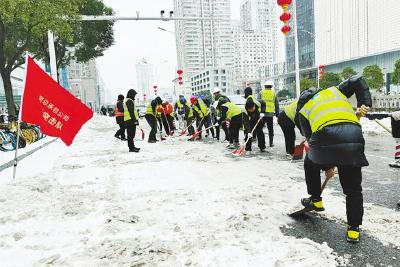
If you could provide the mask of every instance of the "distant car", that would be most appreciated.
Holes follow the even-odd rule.
[[[227,96],[230,100],[230,101],[244,110],[245,108],[245,103],[246,101],[244,97],[240,95],[229,95],[231,96]],[[216,107],[218,103],[215,101],[213,105],[215,107]]]
[[[233,103],[239,107],[244,111],[245,111],[245,102],[246,102],[245,98],[241,95],[229,95],[231,96],[227,96],[230,100]]]

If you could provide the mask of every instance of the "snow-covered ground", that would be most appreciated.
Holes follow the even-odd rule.
[[[372,120],[370,120],[366,118],[361,118],[361,122],[364,134],[373,136],[378,135],[390,135],[385,129],[376,122]],[[390,129],[391,127],[391,118],[389,117],[378,121],[383,124],[383,125]]]
[[[346,259],[337,256],[328,245],[283,235],[279,228],[294,222],[286,214],[297,207],[300,198],[306,195],[305,184],[290,177],[303,177],[303,172],[299,165],[277,160],[268,160],[261,155],[249,157],[232,157],[222,143],[187,142],[185,138],[175,138],[154,145],[139,140],[136,145],[142,148],[140,153],[128,153],[126,143],[115,139],[113,135],[117,128],[113,118],[95,116],[82,130],[71,147],[67,147],[59,141],[49,145],[20,163],[16,181],[11,181],[12,169],[0,172],[0,266],[238,266],[333,266],[346,263]],[[396,245],[400,243],[400,221],[391,210],[367,204],[364,228],[369,234],[377,238]],[[328,188],[326,196],[327,217],[341,221],[345,230],[345,210],[344,197],[332,196],[332,191]]]

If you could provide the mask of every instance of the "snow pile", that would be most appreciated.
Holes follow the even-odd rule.
[[[113,137],[116,127],[114,118],[95,116],[83,129],[72,146],[67,148],[58,141],[21,162],[15,184],[10,183],[11,169],[1,173],[0,202],[0,257],[4,266],[164,266],[335,266],[339,263],[345,263],[346,259],[337,256],[327,245],[283,235],[279,229],[293,221],[286,215],[305,193],[305,184],[295,179],[304,175],[301,166],[278,160],[268,160],[268,154],[249,157],[233,157],[221,143],[186,142],[186,138],[176,138],[155,144],[137,141],[136,145],[142,148],[140,153],[128,153],[127,144]],[[345,212],[343,198],[328,197],[333,203],[328,203],[328,207],[336,207],[342,216]],[[387,231],[400,233],[392,224]],[[370,221],[371,225],[375,226],[381,223]],[[381,215],[386,213],[382,208]]]
[[[385,129],[376,122],[372,120],[370,120],[366,118],[361,118],[360,123],[361,121],[363,132],[364,134],[373,136],[380,135],[390,135]],[[391,118],[389,117],[378,121],[383,124],[383,125],[390,129],[391,127]]]

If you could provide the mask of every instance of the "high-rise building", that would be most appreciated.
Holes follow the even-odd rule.
[[[153,87],[154,79],[154,69],[152,64],[148,63],[146,59],[143,58],[140,62],[136,64],[137,84],[138,92],[141,96],[142,95],[146,94],[147,98],[154,94],[152,87]]]
[[[397,0],[330,0],[328,1],[315,1],[315,16],[316,48],[316,59],[317,63],[327,65],[332,63],[354,58],[385,52],[400,48],[400,17],[397,12],[400,8],[400,2]]]
[[[276,2],[273,0],[246,0],[241,6],[239,23],[234,23],[233,30],[234,35],[235,61],[234,74],[236,87],[243,87],[247,82],[259,84],[260,80],[259,71],[260,67],[266,65],[270,64],[278,60],[278,42],[277,29]]]
[[[93,110],[98,110],[101,106],[99,98],[99,93],[98,74],[95,60],[91,60],[86,63],[79,63],[75,61],[71,61],[71,62],[67,68],[68,69],[69,83],[71,91],[70,92]]]
[[[315,67],[315,34],[314,11],[314,0],[297,0],[296,3],[297,27],[298,40],[299,56],[299,62],[300,70]],[[287,72],[292,73],[295,71],[295,50],[294,31],[291,31],[286,38],[286,62]],[[295,77],[294,72],[293,75],[288,78],[287,83],[294,82]],[[312,71],[309,73],[310,77],[315,77],[315,71]],[[290,12],[293,13],[292,11],[293,5],[290,6]]]
[[[190,0],[174,0],[174,5],[175,15],[179,17],[200,17],[217,18],[216,20],[194,21],[176,21],[175,26],[178,62],[178,67],[184,70],[184,75],[186,94],[191,93],[191,77],[204,69],[212,67],[219,68],[232,68],[234,63],[233,45],[231,23],[230,0],[200,0],[196,1]]]

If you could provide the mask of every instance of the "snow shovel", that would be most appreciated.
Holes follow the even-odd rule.
[[[310,211],[312,211],[313,210],[307,207],[305,207],[302,209],[289,214],[290,217],[297,217],[302,215]],[[321,186],[321,195],[322,193],[326,187],[327,184],[329,180],[335,176],[336,172],[334,170],[334,174],[326,177],[322,185]]]
[[[374,121],[389,133],[392,134],[392,130],[381,123],[379,120],[375,119],[374,120]]]
[[[305,140],[303,141],[298,145],[296,145],[294,151],[292,159],[294,161],[298,160],[302,160],[303,159],[303,155],[305,146]]]
[[[232,154],[239,156],[241,156],[245,155],[246,151],[245,149],[248,142],[249,142],[250,138],[249,136],[248,136],[245,142],[240,148],[233,151]],[[262,119],[262,117],[260,117],[256,124],[253,128],[251,132],[251,134],[252,136],[259,123]]]
[[[213,125],[209,127],[199,131],[197,131],[194,133],[193,134],[191,140],[192,138],[194,139],[200,135],[200,133],[201,133],[210,129],[214,127],[218,126],[218,124],[214,124],[216,125]]]

